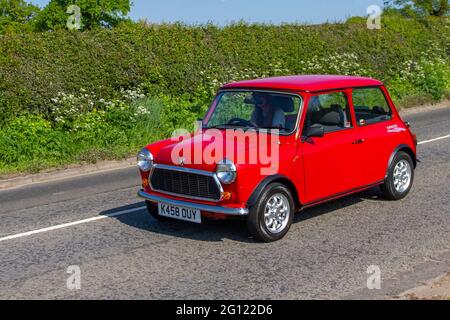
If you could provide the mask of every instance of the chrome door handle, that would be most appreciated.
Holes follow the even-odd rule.
[[[353,140],[353,144],[357,145],[355,144],[361,144],[365,142],[365,139],[358,139],[354,141]]]

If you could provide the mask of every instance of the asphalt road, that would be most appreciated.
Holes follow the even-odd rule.
[[[259,244],[248,237],[244,223],[237,221],[212,221],[199,226],[180,222],[159,223],[152,219],[142,207],[144,203],[135,197],[139,182],[137,169],[119,170],[49,183],[38,184],[0,192],[0,299],[51,299],[55,298],[132,299],[302,299],[383,298],[403,292],[443,273],[450,269],[450,138],[419,145],[420,164],[417,171],[415,185],[409,197],[399,203],[381,200],[376,189],[306,210],[296,217],[295,223],[284,240],[271,244]],[[450,105],[449,108],[405,116],[422,142],[450,134]],[[379,266],[381,273],[381,290],[367,290],[367,268],[372,265]],[[81,286],[79,290],[70,290],[67,285],[68,266],[79,266],[81,273]]]

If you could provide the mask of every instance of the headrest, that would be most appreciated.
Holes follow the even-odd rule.
[[[245,98],[244,103],[249,104],[258,105],[263,103],[265,98],[266,98],[271,106],[281,108],[285,112],[289,113],[294,112],[295,108],[294,102],[292,98],[288,96],[276,95],[260,92],[255,92]]]
[[[386,114],[386,111],[382,108],[378,106],[374,106],[372,109],[372,112],[376,114]]]
[[[339,112],[335,111],[330,111],[323,115],[318,122],[323,125],[330,125],[330,126],[334,125],[338,126],[342,124],[341,119],[341,115]]]
[[[282,109],[284,112],[289,113],[294,112],[295,108],[293,98],[287,96],[275,95],[271,97],[271,103],[274,107],[278,107]]]
[[[341,112],[343,112],[343,109],[341,105],[337,104],[332,104],[330,107],[332,111]]]
[[[254,92],[246,97],[243,103],[256,105],[261,104],[264,102],[264,97],[269,98],[269,94],[257,92]]]

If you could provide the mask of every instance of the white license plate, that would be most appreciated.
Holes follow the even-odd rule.
[[[179,206],[170,205],[163,203],[158,203],[159,216],[162,216],[176,219],[191,222],[201,224],[201,214],[200,210],[193,209]]]

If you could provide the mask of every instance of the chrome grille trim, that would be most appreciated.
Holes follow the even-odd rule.
[[[202,201],[215,202],[219,202],[223,200],[223,196],[224,192],[223,188],[216,174],[212,172],[195,169],[182,167],[174,166],[159,164],[154,164],[151,170],[149,178],[149,182],[151,189],[159,193],[177,197]],[[153,187],[152,183],[152,179],[155,169],[161,169],[171,171],[182,172],[206,176],[212,178],[217,186],[220,194],[220,198],[218,199],[198,197],[181,194],[169,192],[167,191],[158,189]]]

